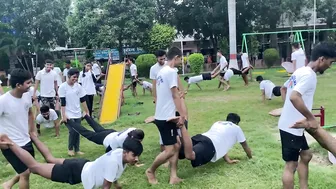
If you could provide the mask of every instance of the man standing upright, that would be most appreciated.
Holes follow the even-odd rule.
[[[45,68],[38,72],[36,76],[34,91],[33,98],[36,99],[36,92],[40,84],[40,93],[42,105],[45,105],[55,110],[55,106],[56,100],[58,96],[57,93],[58,89],[57,80],[58,76],[52,69],[54,64],[52,60],[46,60],[45,63]]]
[[[152,81],[153,88],[152,91],[153,91],[152,93],[154,98],[154,102],[156,102],[156,81],[157,75],[162,68],[164,67],[166,58],[166,52],[163,50],[159,50],[154,54],[156,54],[157,62],[157,63],[153,65],[150,69],[150,76],[149,76]]]
[[[146,172],[147,177],[150,184],[158,184],[155,174],[156,169],[167,161],[169,160],[171,169],[170,180],[169,184],[176,184],[182,181],[177,175],[177,166],[178,156],[180,145],[177,141],[178,141],[178,135],[176,123],[170,121],[166,121],[176,116],[175,115],[176,110],[180,113],[180,117],[177,125],[183,125],[185,121],[186,115],[185,111],[184,111],[178,88],[178,84],[177,73],[174,68],[181,64],[182,60],[182,53],[180,49],[174,47],[169,50],[167,57],[168,59],[167,66],[163,67],[159,72],[156,79],[156,91],[157,99],[156,104],[155,119],[155,123],[160,133],[164,147],[164,151],[159,154],[154,161],[150,168],[147,169]]]
[[[291,59],[293,64],[294,70],[294,72],[298,69],[305,66],[306,62],[306,57],[305,53],[298,42],[294,42],[292,45],[292,49],[293,51],[291,55]]]
[[[313,99],[317,82],[316,72],[323,73],[331,66],[332,62],[336,61],[336,51],[335,46],[327,43],[322,43],[315,47],[312,52],[312,61],[306,67],[302,67],[296,70],[290,78],[284,85],[287,89],[287,94],[283,109],[278,124],[280,130],[280,134],[282,147],[282,159],[286,162],[282,178],[283,184],[283,188],[288,189],[294,189],[294,174],[297,169],[299,175],[300,189],[308,189],[308,175],[309,163],[312,157],[312,153],[309,149],[304,133],[304,129],[297,129],[291,128],[303,119],[306,119],[308,124],[312,127],[317,127],[318,124],[314,116],[311,112],[313,104]]]
[[[16,144],[34,156],[34,149],[30,138],[30,134],[36,136],[34,124],[34,115],[32,109],[32,102],[30,94],[28,92],[32,82],[31,76],[29,72],[22,69],[13,69],[11,73],[11,77],[9,82],[11,86],[12,90],[0,96],[0,133],[5,134]],[[12,188],[15,183],[19,181],[19,189],[29,189],[29,180],[30,172],[25,164],[9,149],[6,150],[1,150],[3,155],[12,166],[18,175],[13,178],[12,180],[7,182],[2,185],[5,188]]]
[[[136,89],[137,83],[136,79],[138,78],[137,67],[134,63],[134,59],[133,58],[129,58],[127,61],[127,63],[129,66],[130,71],[131,75],[132,89],[132,93],[135,98],[137,96],[137,92]]]
[[[67,60],[65,64],[65,69],[63,71],[63,79],[62,77],[63,82],[64,82],[68,81],[68,77],[67,76],[68,72],[71,68],[71,64],[70,60]]]

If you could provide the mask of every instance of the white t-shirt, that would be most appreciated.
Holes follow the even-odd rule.
[[[33,97],[34,91],[34,87],[30,87],[28,93],[29,93],[31,97]],[[40,96],[40,93],[37,89],[36,91],[36,95],[37,97]]]
[[[155,119],[160,120],[167,120],[175,116],[176,107],[173,98],[171,90],[174,87],[178,87],[177,74],[177,72],[172,68],[168,66],[166,66],[160,70],[157,77],[156,82],[157,101],[156,104]]]
[[[294,125],[297,121],[300,121],[305,118],[293,105],[290,100],[291,95],[293,90],[299,92],[301,95],[306,107],[311,111],[312,110],[314,94],[315,93],[317,81],[316,74],[310,67],[301,67],[295,71],[289,79],[284,85],[287,89],[286,99],[284,105],[278,124],[278,128],[283,131],[290,133],[297,136],[302,136],[304,132],[304,129],[293,129],[289,127]]]
[[[190,77],[188,83],[189,84],[197,83],[201,81],[203,81],[203,76],[201,75],[197,75],[199,76]]]
[[[85,77],[83,77],[83,71],[81,71],[79,75],[79,77],[78,82],[81,83],[86,92],[87,95],[95,95],[96,93],[95,84],[92,77],[92,72],[85,72]]]
[[[41,125],[45,127],[46,128],[53,128],[54,126],[54,120],[55,122],[58,118],[57,114],[54,109],[49,109],[49,118],[48,120],[44,118],[42,114],[39,114],[36,118],[36,123]]]
[[[231,80],[230,79],[234,74],[233,70],[229,69],[225,72],[224,76],[224,80],[227,81]]]
[[[29,110],[32,106],[32,102],[31,97],[28,92],[23,94],[22,98],[17,98],[11,95],[10,92],[7,92],[0,97],[0,133],[5,134],[15,143],[19,146],[23,146],[30,142],[29,130],[28,119],[28,114]]]
[[[49,73],[47,73],[44,68],[43,70],[39,71],[36,76],[36,80],[39,80],[40,82],[40,89],[41,97],[55,97],[56,93],[55,90],[54,81],[57,81],[58,75],[57,77],[56,71],[55,73],[52,69]]]
[[[98,64],[96,63],[94,63],[92,67],[92,70],[95,76],[100,75],[101,74],[101,70]]]
[[[63,77],[66,77],[66,81],[68,81],[69,77],[68,79],[68,71],[72,68],[68,69],[66,67],[63,71]]]
[[[215,148],[216,152],[212,160],[210,161],[215,162],[225,156],[228,152],[237,142],[241,143],[246,141],[246,139],[243,132],[239,126],[234,124],[234,123],[226,121],[221,121],[214,123],[210,129],[210,130],[205,133],[201,134],[211,139],[212,142]]]
[[[80,84],[76,83],[72,86],[71,86],[66,82],[64,82],[59,88],[58,92],[60,98],[65,97],[66,101],[65,112],[66,116],[70,119],[77,119],[82,117],[80,102],[80,98],[86,96],[85,90],[83,88]]]
[[[149,89],[148,90],[153,88],[153,87],[152,83],[146,82],[148,81],[143,81],[143,85],[141,86],[145,89]]]
[[[54,67],[53,71],[57,74],[57,83],[59,87],[62,83],[62,74],[61,76],[62,72],[61,69],[58,67]]]
[[[166,64],[162,65],[161,65],[158,63],[157,63],[151,67],[150,70],[150,79],[152,80],[156,80],[157,76],[157,75],[162,68],[166,66]]]
[[[226,67],[228,64],[226,58],[223,56],[221,56],[220,61],[220,69],[221,73],[224,73],[227,69],[227,67]]]
[[[250,65],[248,60],[249,58],[247,53],[243,53],[241,57],[242,61],[242,67],[243,69],[249,67]]]
[[[306,59],[305,53],[301,47],[300,49],[299,49],[292,53],[291,58],[292,61],[294,61],[295,59],[296,63],[296,69],[303,67],[305,67]]]
[[[272,99],[273,95],[273,89],[275,86],[275,85],[272,81],[268,80],[264,80],[260,82],[260,90],[264,90],[265,92],[265,97],[268,99]]]
[[[131,76],[135,76],[137,73],[137,66],[134,64],[133,63],[130,67],[130,70]]]
[[[129,128],[119,132],[114,132],[106,136],[103,142],[103,146],[104,144],[105,148],[108,148],[109,146],[114,150],[118,148],[122,148],[124,142],[128,135],[128,133],[136,129],[137,128]]]
[[[117,149],[109,152],[99,157],[99,158],[92,162],[87,162],[84,166],[81,174],[82,184],[84,188],[85,189],[93,189],[100,188],[103,186],[104,180],[106,180],[111,183],[114,182],[120,178],[126,167],[126,163],[124,166],[122,161],[123,157],[123,149]]]
[[[9,81],[11,77],[11,76],[9,73],[7,77],[8,79]]]

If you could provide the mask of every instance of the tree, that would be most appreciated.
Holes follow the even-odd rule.
[[[326,23],[328,29],[329,28],[333,28],[333,23],[335,22],[336,18],[336,1],[334,0],[317,0],[316,4],[317,6],[317,17],[320,18],[324,18],[323,22]],[[331,33],[329,32],[324,33],[326,34],[327,40],[333,39],[334,37],[334,32]],[[312,3],[312,0],[311,1]]]
[[[176,8],[177,4],[176,5],[175,0],[156,0],[156,15],[157,13],[156,20],[161,24],[172,24],[172,22],[174,18],[176,12]]]
[[[147,39],[144,41],[144,45],[145,49],[146,50],[150,53],[154,53],[156,50],[161,49],[166,49],[170,46],[176,35],[175,29],[169,25],[165,24],[164,25],[160,24],[155,24],[152,28],[148,35]]]
[[[57,44],[60,45],[65,45],[68,38],[67,35],[67,29],[65,24],[66,18],[69,12],[70,0],[55,0],[51,1],[49,0],[0,0],[0,3],[3,8],[4,13],[3,11],[0,15],[7,20],[10,24],[15,34],[15,36],[28,39],[36,44],[39,44],[45,47],[51,47]]]

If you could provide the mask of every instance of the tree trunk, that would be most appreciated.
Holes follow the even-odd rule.
[[[119,57],[120,61],[123,61],[123,47],[122,38],[120,37],[119,36],[118,43]]]

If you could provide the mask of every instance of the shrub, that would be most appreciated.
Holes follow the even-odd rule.
[[[191,55],[188,58],[188,60],[190,64],[191,68],[194,73],[198,75],[202,71],[204,62],[204,56],[202,54],[198,53],[195,53]]]
[[[141,77],[149,77],[150,69],[150,67],[154,65],[157,61],[156,56],[153,54],[145,54],[138,56],[138,57],[135,62],[135,63],[137,67],[138,76]]]
[[[279,52],[274,48],[269,48],[271,49],[266,49],[264,53],[264,59],[265,63],[269,69],[271,67],[275,64],[275,62],[279,60],[280,58]]]

